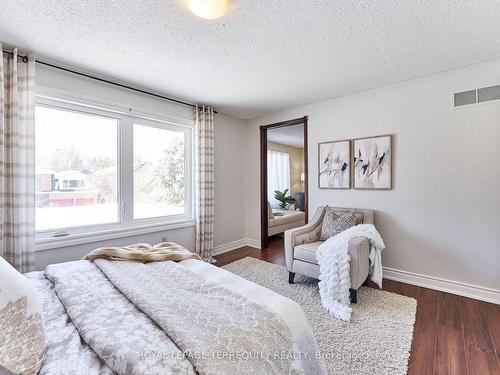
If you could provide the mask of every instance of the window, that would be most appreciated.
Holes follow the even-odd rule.
[[[85,236],[108,231],[113,233],[138,228],[162,227],[166,224],[191,221],[191,191],[192,181],[191,155],[192,127],[174,124],[148,115],[133,115],[111,107],[92,105],[39,97],[35,109],[36,199],[36,219],[37,241],[52,241],[51,237],[71,235]]]
[[[275,151],[268,151],[268,200],[273,208],[279,208],[279,202],[274,197],[276,189],[283,192],[286,188],[290,190],[290,158],[288,153],[286,153]]]
[[[139,219],[175,215],[183,215],[185,211],[185,148],[184,132],[137,124],[134,125],[134,218]]]
[[[41,231],[107,223],[115,223],[119,221],[117,193],[117,184],[118,132],[119,120],[91,114],[38,105],[35,110],[36,132],[36,230]]]

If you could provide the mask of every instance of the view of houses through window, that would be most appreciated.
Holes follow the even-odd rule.
[[[36,106],[35,120],[36,124],[36,146],[36,230],[44,230],[115,222],[119,221],[117,190],[118,120],[114,119],[42,106]]]
[[[186,132],[182,129],[165,128],[148,124],[129,122],[128,126],[133,126],[133,140],[125,140],[120,137],[120,119],[92,113],[42,105],[37,105],[35,114],[36,130],[36,231],[46,231],[104,224],[121,223],[125,217],[130,221],[178,215],[184,215],[186,211]],[[124,165],[132,169],[134,185],[129,198],[120,192],[120,141],[133,147],[133,165]],[[126,207],[134,210],[127,215],[120,215],[120,207]]]
[[[134,218],[139,219],[169,215],[177,215],[184,214],[185,188],[185,171],[184,132],[167,130],[138,124],[134,124]]]

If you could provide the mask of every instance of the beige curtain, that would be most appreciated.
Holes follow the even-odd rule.
[[[34,269],[35,207],[34,109],[35,69],[35,61],[32,55],[27,58],[19,57],[16,48],[11,55],[2,51],[2,58],[0,62],[0,221],[0,255],[21,272],[27,272]]]
[[[205,261],[214,262],[212,255],[214,244],[214,189],[215,185],[214,176],[214,115],[212,107],[202,106],[195,107],[195,147],[196,151],[195,164],[195,209],[196,231],[196,251]]]

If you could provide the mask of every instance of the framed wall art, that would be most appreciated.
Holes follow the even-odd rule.
[[[351,182],[351,144],[350,140],[342,140],[336,141],[323,142],[318,144],[318,187],[326,189],[349,189]]]
[[[353,184],[355,189],[364,189],[387,190],[392,189],[392,135],[379,136],[353,139],[353,156],[352,160],[353,170]]]

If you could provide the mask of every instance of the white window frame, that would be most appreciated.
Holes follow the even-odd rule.
[[[194,124],[193,120],[178,119],[155,113],[136,110],[131,108],[93,100],[85,97],[69,95],[60,90],[42,89],[36,91],[35,104],[46,107],[116,119],[118,120],[117,141],[118,150],[117,161],[117,179],[118,221],[114,223],[91,225],[40,231],[36,231],[36,251],[45,250],[117,238],[194,226],[194,212],[193,208],[194,194],[194,164],[193,132]],[[134,190],[133,183],[134,179],[133,162],[133,130],[134,124],[169,130],[180,131],[184,132],[185,148],[185,185],[186,197],[184,214],[140,219],[134,220]]]

